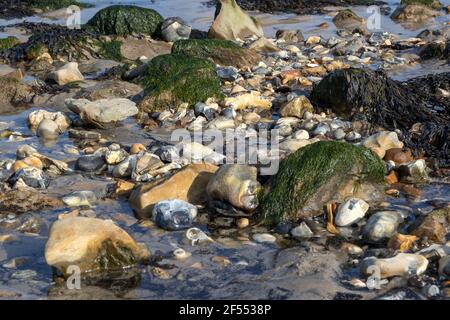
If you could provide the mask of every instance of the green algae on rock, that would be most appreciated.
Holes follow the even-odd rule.
[[[185,55],[168,54],[156,57],[147,64],[142,76],[138,80],[141,85],[145,88],[148,95],[143,100],[140,105],[141,110],[148,112],[156,111],[160,111],[170,107],[177,107],[182,103],[187,103],[191,106],[198,102],[203,102],[210,98],[222,98],[221,83],[216,73],[214,64],[208,60]]]
[[[324,204],[336,199],[337,193],[343,197],[350,196],[343,191],[350,186],[351,191],[355,193],[364,192],[368,190],[357,190],[372,186],[382,186],[385,173],[384,163],[371,150],[346,143],[328,141],[314,143],[298,150],[283,161],[277,174],[273,177],[265,194],[261,196],[261,213],[265,223],[269,225],[275,225],[284,221],[296,221],[300,219],[318,215],[322,213]]]
[[[11,36],[6,38],[0,39],[0,50],[10,49],[11,48],[20,43],[20,41],[15,37]]]
[[[122,42],[118,40],[113,40],[109,41],[99,41],[100,53],[102,57],[102,58],[116,61],[121,62],[123,58],[121,52],[121,50]]]
[[[248,67],[256,65],[261,59],[258,53],[254,50],[243,48],[232,41],[213,39],[191,39],[187,40],[179,40],[175,42],[172,48],[172,54],[184,54],[194,56],[200,58],[210,59],[215,63],[224,66],[234,66],[240,68]]]
[[[155,10],[129,5],[114,5],[101,10],[92,18],[88,21],[85,27],[91,31],[107,35],[115,35],[124,36],[134,34],[145,34],[154,37],[158,37],[160,33],[160,28],[164,20],[162,16]]]

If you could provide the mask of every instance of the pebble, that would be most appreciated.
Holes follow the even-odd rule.
[[[94,192],[90,191],[77,191],[63,197],[62,200],[66,205],[72,207],[87,206],[89,207],[94,206],[97,201],[97,198]]]
[[[266,233],[262,233],[260,234],[254,234],[252,238],[253,238],[253,240],[259,243],[275,243],[276,241],[276,237],[270,234]]]
[[[76,169],[82,171],[89,172],[93,172],[101,170],[105,166],[105,162],[103,158],[103,156],[95,155],[86,155],[78,158],[75,164]]]
[[[136,144],[132,144],[130,150],[130,154],[134,155],[146,150],[146,148],[143,144],[139,143],[134,143]]]
[[[348,200],[344,203],[339,206],[336,215],[335,220],[335,224],[340,227],[344,227],[349,226],[357,222],[364,217],[369,208],[368,203],[360,199],[353,198]]]
[[[49,140],[53,140],[57,139],[60,133],[60,131],[58,126],[53,120],[47,119],[45,119],[40,122],[36,132],[38,136],[44,139]]]
[[[248,227],[250,222],[249,223],[249,219],[245,218],[241,218],[237,220],[236,225],[237,223],[238,228],[242,229]]]

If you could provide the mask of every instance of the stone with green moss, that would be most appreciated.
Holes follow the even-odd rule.
[[[86,25],[87,30],[107,35],[115,35],[124,36],[134,34],[145,34],[154,37],[158,37],[160,34],[160,29],[164,19],[156,10],[128,5],[114,5],[100,10],[94,17],[90,19]]]
[[[258,64],[261,59],[258,53],[253,50],[243,48],[237,44],[231,41],[214,39],[189,39],[187,40],[179,40],[175,42],[172,48],[172,53],[177,54],[183,54],[190,55],[201,58],[210,59],[215,63],[224,66],[235,66],[239,68],[250,67]]]
[[[381,196],[380,190],[383,185],[385,170],[384,164],[377,155],[368,149],[347,143],[328,141],[314,143],[298,150],[283,161],[277,174],[272,178],[264,195],[261,196],[261,203],[260,212],[266,224],[273,225],[288,221],[292,222],[322,214],[324,205],[331,202],[339,202],[350,196],[358,197],[368,201],[378,200]]]
[[[113,40],[109,41],[99,41],[100,53],[100,55],[102,58],[116,61],[121,62],[123,57],[122,58],[121,50],[122,42],[118,40]]]
[[[14,37],[11,36],[6,38],[0,39],[0,50],[6,50],[11,48],[20,43],[20,41],[15,37]]]
[[[401,4],[404,5],[424,5],[430,7],[434,9],[438,9],[438,10],[442,8],[442,5],[439,0],[401,0]]]
[[[222,98],[221,87],[221,83],[215,71],[215,66],[211,61],[186,55],[167,54],[156,57],[147,64],[143,73],[138,81],[146,90],[147,95],[140,105],[142,110],[148,112],[166,110],[164,109],[177,107],[182,103],[187,103],[192,106],[198,102],[203,102],[210,98]]]

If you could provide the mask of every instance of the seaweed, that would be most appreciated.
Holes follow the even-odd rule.
[[[209,98],[221,98],[221,83],[216,73],[214,64],[208,60],[185,55],[167,54],[153,58],[146,66],[143,74],[137,81],[146,88],[147,96],[141,104],[141,106],[146,112],[162,110],[172,107],[177,106],[181,103],[187,103],[191,106],[200,101],[205,101]]]
[[[279,223],[288,221],[293,222],[304,216],[304,208],[323,187],[331,181],[342,183],[352,174],[357,174],[359,182],[383,183],[385,172],[384,163],[371,150],[347,143],[327,141],[312,144],[300,149],[288,157],[280,164],[280,168],[276,176],[274,176],[266,193],[261,198],[260,212],[265,223],[269,225],[275,225]]]

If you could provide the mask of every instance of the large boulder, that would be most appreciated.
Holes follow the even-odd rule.
[[[391,80],[385,73],[362,69],[351,68],[335,71],[327,75],[319,84],[315,86],[311,94],[311,102],[323,110],[328,108],[343,118],[351,119],[357,116],[364,116],[371,125],[383,127],[387,130],[400,130],[405,138],[406,144],[409,148],[422,151],[428,155],[440,159],[450,159],[449,146],[450,132],[449,128],[450,112],[450,100],[439,93],[439,88],[449,91],[450,72],[435,74],[411,79],[404,83]],[[420,130],[417,130],[417,124],[420,124]],[[434,111],[440,109],[439,113]]]
[[[247,37],[256,35],[261,38],[264,34],[261,24],[254,18],[247,15],[239,6],[236,2],[236,0],[220,0],[218,3],[216,8],[215,19],[209,31],[208,36],[210,38],[229,40],[244,39]]]
[[[70,272],[69,267],[74,266],[80,268],[81,273],[93,272],[116,271],[132,266],[149,258],[150,254],[147,249],[137,244],[129,234],[119,227],[111,220],[103,220],[94,218],[78,217],[69,217],[57,221],[53,224],[50,230],[49,237],[45,250],[45,257],[47,264],[58,269],[65,275]]]
[[[158,202],[171,199],[176,199],[185,201],[194,204],[203,204],[206,200],[206,188],[211,178],[218,168],[216,166],[208,164],[192,164],[177,172],[168,178],[164,178],[145,184],[141,185],[132,192],[129,201],[130,205],[140,219],[147,219],[151,217],[153,208]]]
[[[231,41],[214,39],[207,39],[199,40],[193,39],[191,40],[180,40],[175,42],[172,48],[172,53],[177,54],[185,54],[201,58],[210,59],[215,63],[224,66],[234,66],[240,68],[256,66],[261,60],[260,54],[253,50],[243,48]]]
[[[237,208],[246,211],[254,211],[258,205],[258,194],[261,188],[260,184],[257,180],[257,168],[252,166],[233,164],[225,164],[218,170],[210,181],[207,187],[207,192],[209,197],[214,200],[225,201]]]
[[[221,89],[221,83],[216,73],[214,64],[208,60],[185,55],[179,55],[171,54],[169,55],[162,55],[155,58],[146,65],[143,73],[138,80],[146,90],[147,95],[140,104],[140,109],[147,112],[154,111],[160,111],[170,107],[176,107],[183,103],[194,105],[198,102],[204,102],[209,98],[219,98],[222,96]]]
[[[86,24],[87,29],[106,35],[118,35],[123,36],[135,34],[144,34],[156,37],[160,35],[160,29],[164,19],[159,13],[152,9],[151,9],[128,5],[113,5],[105,8],[101,10],[92,18]]]
[[[133,101],[122,98],[115,98],[111,99],[103,99],[92,102],[86,99],[67,99],[65,103],[69,109],[79,115],[84,122],[95,127],[102,128],[112,125],[129,117],[136,115],[138,112],[136,105]]]
[[[347,30],[351,32],[355,31],[355,30],[363,34],[369,33],[368,32],[365,24],[365,20],[349,9],[340,10],[337,15],[333,18],[333,22],[339,30],[340,29]]]
[[[285,221],[296,221],[300,219],[316,216],[322,214],[324,205],[333,202],[341,202],[350,197],[355,197],[369,202],[380,199],[381,195],[379,190],[383,183],[385,172],[384,163],[371,150],[346,143],[334,142],[318,142],[304,147],[289,156],[281,163],[279,171],[271,180],[261,201],[261,212],[266,223],[273,225]]]
[[[392,13],[391,17],[393,20],[414,23],[420,23],[432,18],[440,15],[439,12],[427,6],[421,5],[401,5],[396,8],[396,10]]]

